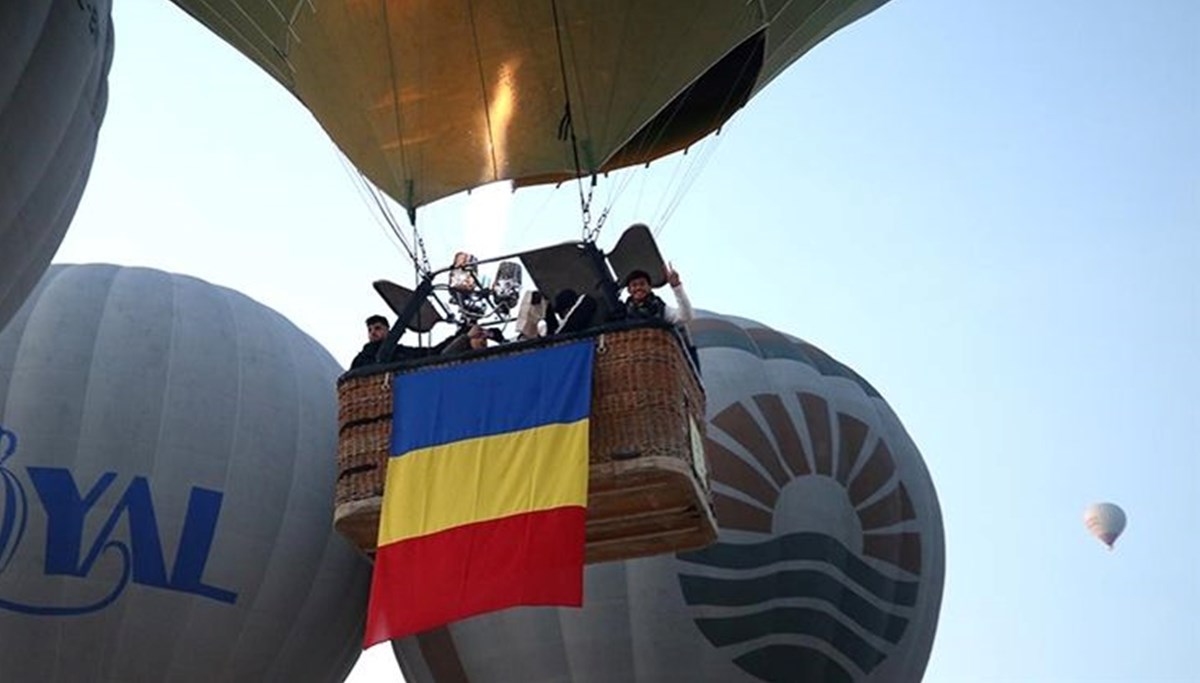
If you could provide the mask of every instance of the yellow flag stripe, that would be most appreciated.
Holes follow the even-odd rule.
[[[379,546],[468,524],[492,520],[518,514],[567,506],[586,506],[588,469],[588,422],[586,418],[573,423],[548,425],[505,434],[478,438],[416,450],[389,460],[378,538]]]

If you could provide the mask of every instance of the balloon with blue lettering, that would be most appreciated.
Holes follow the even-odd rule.
[[[939,615],[944,579],[944,535],[935,488],[915,444],[882,396],[864,378],[811,344],[742,318],[704,314],[688,325],[699,352],[707,396],[708,424],[705,445],[719,526],[718,542],[701,551],[588,566],[583,609],[528,608],[477,617],[392,643],[408,683],[428,682],[513,683],[524,681],[654,682],[659,683],[797,681],[899,683],[921,681],[928,660]]]
[[[16,452],[17,442],[16,434],[6,430],[0,425],[0,475],[4,482],[4,496],[0,506],[0,513],[3,517],[0,521],[0,573],[6,568],[22,538],[24,532],[27,503],[24,489],[19,478],[5,466],[4,462]]]
[[[84,681],[343,680],[359,655],[370,564],[331,529],[337,413],[333,385],[342,369],[323,348],[277,313],[236,292],[191,278],[148,269],[98,265],[52,266],[0,335],[0,670],[3,681]]]
[[[13,315],[45,271],[58,248],[73,217],[90,174],[100,127],[108,105],[107,77],[112,60],[114,42],[110,0],[6,0],[0,3],[0,218],[0,328]]]

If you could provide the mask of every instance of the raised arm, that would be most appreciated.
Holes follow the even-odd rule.
[[[677,308],[666,307],[665,317],[670,323],[681,324],[691,321],[694,317],[694,311],[690,301],[684,289],[678,272],[668,262],[665,272],[667,281],[671,288],[677,304]]]

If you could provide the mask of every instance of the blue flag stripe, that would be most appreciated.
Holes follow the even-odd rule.
[[[391,449],[393,455],[474,438],[508,433],[550,424],[568,424],[589,417],[594,342],[590,340],[520,354],[397,375],[394,385],[394,412]]]

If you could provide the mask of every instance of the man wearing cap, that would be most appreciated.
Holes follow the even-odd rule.
[[[644,271],[634,269],[626,278],[626,286],[628,294],[626,301],[626,314],[628,319],[658,319],[675,324],[685,323],[693,319],[694,313],[689,300],[682,286],[679,274],[668,263],[664,272],[667,281],[671,288],[678,307],[669,306],[652,291],[650,275]]]

